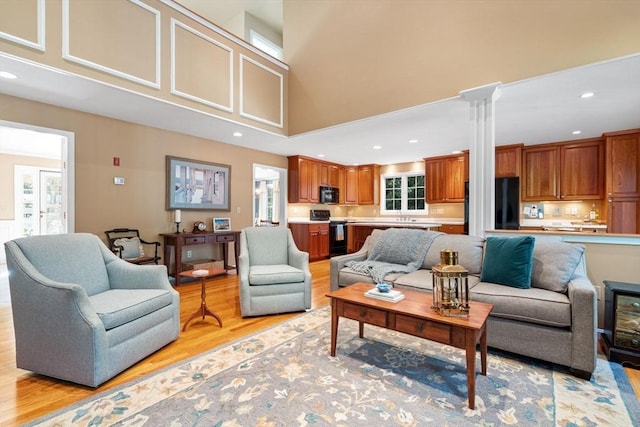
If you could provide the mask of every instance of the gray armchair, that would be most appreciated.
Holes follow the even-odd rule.
[[[309,268],[308,253],[300,251],[295,244],[290,229],[283,227],[250,227],[242,230],[240,240],[239,274],[240,278],[239,290],[241,313],[243,317],[298,311],[303,311],[311,308],[311,276]]]
[[[92,387],[96,387],[177,338],[179,334],[179,295],[169,284],[165,265],[138,266],[127,262],[114,255],[96,235],[80,233],[21,238],[5,243],[16,344],[16,366],[40,374]]]

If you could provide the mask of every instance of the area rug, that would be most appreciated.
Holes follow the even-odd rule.
[[[324,425],[349,426],[394,425],[405,426],[494,426],[507,425],[530,426],[637,426],[640,419],[640,407],[623,369],[601,357],[591,381],[581,380],[551,364],[490,350],[488,357],[488,376],[476,375],[476,410],[469,410],[467,403],[465,356],[462,350],[367,325],[364,338],[359,338],[357,322],[340,318],[336,357],[330,357],[330,307],[309,312],[257,334],[223,346],[131,383],[98,395],[27,425],[58,426],[82,425],[87,426],[301,426]]]

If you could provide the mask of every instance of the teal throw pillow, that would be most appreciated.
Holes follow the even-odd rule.
[[[506,238],[498,237],[487,237],[485,245],[485,253],[481,275],[481,281],[506,285],[518,288],[531,288],[531,277],[533,261],[533,253],[535,238],[531,236],[523,236],[521,237]]]

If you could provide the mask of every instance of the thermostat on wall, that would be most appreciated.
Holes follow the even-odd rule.
[[[114,184],[117,185],[124,185],[125,183],[125,178],[121,177],[114,177]]]

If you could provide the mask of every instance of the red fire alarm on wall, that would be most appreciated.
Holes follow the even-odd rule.
[[[113,166],[120,166],[120,158],[118,157],[113,157]]]

